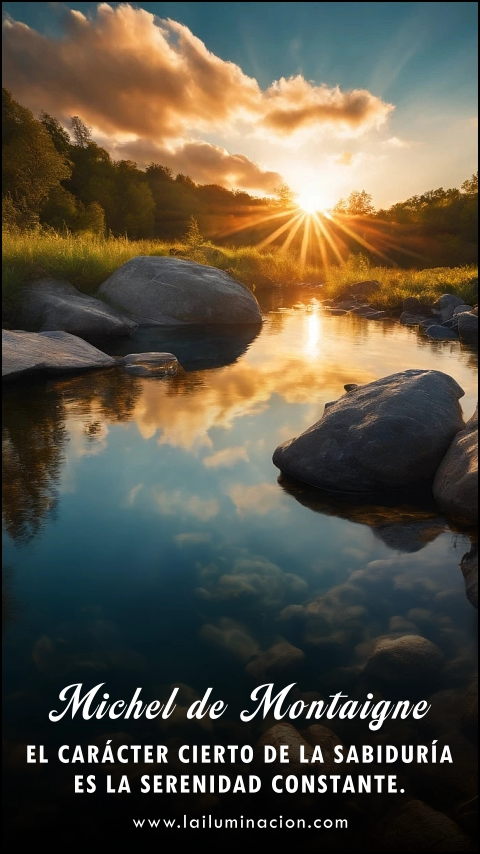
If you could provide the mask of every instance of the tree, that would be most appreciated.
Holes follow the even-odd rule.
[[[70,151],[72,143],[69,134],[62,126],[59,121],[42,110],[40,118],[42,124],[47,131],[57,151],[67,160],[69,159]]]
[[[2,105],[2,181],[4,194],[8,194],[18,214],[18,225],[30,225],[37,221],[42,204],[48,196],[52,188],[60,186],[60,181],[67,179],[71,173],[71,168],[64,158],[56,149],[49,134],[41,122],[36,120],[31,111],[18,104],[7,90],[3,90]]]
[[[288,184],[284,183],[274,188],[275,198],[274,203],[280,207],[289,208],[294,205],[294,194],[292,190]]]
[[[471,178],[464,181],[461,186],[461,190],[467,195],[478,195],[478,171],[472,175]]]
[[[71,124],[76,144],[82,148],[86,148],[91,141],[92,143],[92,128],[85,123],[79,116],[71,116]]]
[[[367,216],[372,215],[375,211],[371,195],[363,191],[352,191],[347,200],[341,198],[332,211],[337,214],[341,214],[351,216]]]

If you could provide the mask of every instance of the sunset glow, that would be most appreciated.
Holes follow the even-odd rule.
[[[312,214],[316,212],[323,212],[327,209],[327,204],[324,199],[317,193],[306,190],[300,193],[296,199],[298,207],[308,214]]]
[[[3,3],[3,85],[38,117],[42,110],[54,116],[68,129],[71,115],[77,115],[93,129],[94,140],[116,160],[133,160],[141,170],[153,162],[190,177],[193,181],[270,197],[278,186],[288,183],[300,208],[309,214],[327,211],[354,190],[366,189],[378,210],[434,187],[458,187],[476,168],[476,47],[470,35],[476,30],[476,3],[423,4],[350,4],[346,17],[343,4],[281,3],[257,13],[257,4],[26,3]],[[365,45],[345,62],[346,45]]]

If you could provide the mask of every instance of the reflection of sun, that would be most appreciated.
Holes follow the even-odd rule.
[[[319,313],[315,310],[306,317],[306,333],[304,341],[304,352],[310,356],[315,357],[319,355],[320,347],[319,348],[321,327],[320,326],[321,323]]]
[[[310,214],[317,212],[323,212],[326,206],[324,198],[321,197],[320,194],[309,190],[304,190],[297,196],[297,204],[305,213]]]

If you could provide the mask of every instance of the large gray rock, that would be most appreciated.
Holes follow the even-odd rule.
[[[468,304],[461,304],[455,308],[453,312],[453,316],[454,318],[461,313],[470,312],[473,310],[473,306]]]
[[[470,312],[463,312],[458,315],[458,333],[461,342],[473,346],[478,346],[478,315],[472,311]]]
[[[259,306],[254,296],[248,289],[221,270],[174,257],[138,256],[125,263],[100,286],[99,294],[123,311],[127,311],[141,325],[167,325],[216,323],[231,324],[260,324],[262,319]]]
[[[442,322],[444,322],[452,318],[456,307],[464,304],[464,300],[459,296],[452,294],[444,294],[434,303],[434,313],[439,316]]]
[[[441,670],[444,658],[441,650],[433,643],[420,635],[406,635],[393,640],[387,638],[381,639],[367,661],[364,672],[374,683],[385,684],[401,688],[414,685],[429,680]]]
[[[273,456],[273,463],[285,473],[314,486],[330,490],[346,492],[367,492],[404,487],[429,480],[433,477],[454,436],[464,425],[458,400],[465,393],[453,378],[438,371],[408,370],[359,387],[330,405],[320,420],[298,437],[279,445]]]
[[[42,372],[60,372],[112,367],[117,364],[116,360],[81,339],[66,332],[58,331],[36,333],[2,330],[2,379],[11,379],[27,374]]]
[[[453,330],[442,325],[429,325],[426,331],[426,336],[433,340],[458,340],[458,336]]]
[[[81,337],[92,338],[108,335],[119,336],[128,335],[139,325],[104,302],[80,292],[68,282],[47,279],[36,283],[24,290],[25,302],[23,309],[23,320],[30,326],[37,326],[39,331],[49,331],[62,330]]]
[[[474,414],[464,427],[454,438],[437,471],[433,485],[433,493],[436,501],[441,510],[454,516],[473,523],[477,522],[478,512],[478,404]]]

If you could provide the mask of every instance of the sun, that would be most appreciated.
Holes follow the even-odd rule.
[[[311,190],[305,190],[300,192],[296,200],[297,206],[303,210],[306,214],[312,214],[325,211],[326,207],[325,199],[318,193]]]

